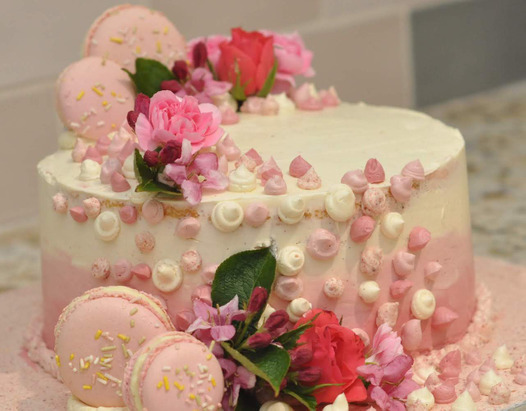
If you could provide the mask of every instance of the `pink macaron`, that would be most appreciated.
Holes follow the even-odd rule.
[[[135,66],[135,59],[140,57],[158,60],[170,68],[175,61],[186,57],[186,44],[184,38],[172,23],[161,13],[143,6],[126,4],[114,7],[107,10],[93,23],[86,37],[83,49],[83,56],[98,56],[105,57],[132,71]]]
[[[98,57],[88,57],[73,63],[64,70],[57,81],[56,90],[56,98],[57,112],[65,127],[72,131],[79,136],[94,140],[107,135],[113,131],[117,131],[125,120],[128,112],[134,108],[135,92],[134,87],[128,76],[117,63]]]
[[[63,311],[55,328],[55,354],[60,376],[73,395],[86,404],[95,407],[124,407],[121,386],[127,361],[150,339],[165,332],[174,330],[172,323],[158,300],[148,294],[124,286],[113,286],[92,289],[72,301]]]
[[[153,410],[157,411],[186,410],[221,410],[221,402],[224,392],[224,381],[221,367],[217,359],[203,343],[188,334],[180,332],[170,332],[155,337],[151,340],[134,355],[127,365],[123,385],[123,399],[130,411]]]

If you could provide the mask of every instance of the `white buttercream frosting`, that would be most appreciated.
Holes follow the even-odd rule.
[[[327,212],[332,219],[339,222],[344,222],[351,218],[355,211],[355,196],[353,191],[348,185],[339,183],[331,187],[325,198],[325,207]]]
[[[111,211],[104,211],[97,216],[94,223],[94,227],[96,234],[101,240],[106,241],[111,241],[115,239],[119,234],[120,230],[120,220],[118,216],[115,212]]]
[[[235,230],[240,226],[242,222],[244,217],[244,213],[243,209],[237,202],[231,201],[224,201],[216,204],[212,212],[211,219],[213,224],[219,231],[226,232],[231,232]]]
[[[128,179],[134,179],[136,178],[135,174],[134,165],[134,157],[135,156],[131,155],[126,158],[122,167],[122,171],[124,176]]]
[[[183,279],[183,274],[181,269],[178,264],[174,261],[170,259],[164,259],[157,262],[153,268],[152,277],[152,281],[156,288],[163,292],[171,292],[177,289],[181,286]]]
[[[99,179],[101,170],[101,165],[95,161],[90,159],[85,159],[87,160],[83,160],[80,166],[80,170],[79,179],[83,181],[90,181]]]
[[[398,238],[402,232],[404,227],[404,220],[401,214],[397,212],[389,212],[384,215],[381,221],[381,231],[385,236],[389,238],[394,239]]]
[[[375,281],[365,281],[360,284],[358,293],[359,295],[365,303],[373,303],[378,299],[380,291],[380,285]]]
[[[273,95],[274,100],[278,104],[279,108],[279,113],[280,115],[287,114],[291,114],[293,113],[297,110],[293,101],[287,97],[286,93],[281,93]]]
[[[426,289],[420,289],[414,293],[411,304],[411,311],[414,316],[418,319],[423,320],[430,318],[433,314],[435,310],[436,304],[435,298],[432,292]]]
[[[296,323],[304,314],[312,309],[312,304],[306,299],[301,297],[293,300],[289,303],[286,310],[289,316],[290,322]]]
[[[231,172],[229,176],[229,190],[236,192],[248,192],[254,190],[256,187],[256,175],[248,170],[246,166],[242,164],[236,169]]]
[[[278,215],[282,222],[289,224],[295,224],[299,222],[303,217],[306,209],[306,205],[305,201],[302,197],[298,196],[287,196],[282,200],[278,209]]]
[[[412,407],[416,407],[421,406],[415,409],[424,409],[428,410],[432,409],[435,404],[435,400],[433,395],[426,386],[422,388],[414,391],[409,394],[407,398],[406,404],[409,409]]]
[[[463,391],[452,404],[451,407],[451,411],[476,411],[477,407],[471,396],[467,390]]]
[[[493,354],[493,359],[495,363],[495,367],[498,369],[509,369],[513,367],[514,361],[509,352],[506,345],[502,345],[497,348]]]
[[[287,246],[280,250],[279,251],[277,259],[277,269],[282,275],[289,276],[297,275],[303,267],[305,261],[305,257],[303,251],[299,247],[295,246]]]

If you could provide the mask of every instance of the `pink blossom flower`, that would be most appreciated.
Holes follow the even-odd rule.
[[[204,68],[197,68],[192,71],[189,79],[176,94],[178,97],[190,96],[194,96],[200,104],[207,103],[212,103],[212,98],[210,97],[221,95],[227,93],[233,85],[227,82],[214,80],[211,72]]]
[[[219,358],[219,362],[223,371],[224,378],[227,389],[223,397],[222,406],[225,411],[230,411],[235,409],[238,401],[240,389],[252,389],[256,383],[256,376],[252,373],[242,366],[238,366],[233,360],[223,358]]]
[[[179,97],[169,90],[162,90],[153,95],[149,103],[148,114],[140,113],[135,124],[135,130],[141,150],[154,150],[159,146],[164,146],[170,141],[174,140],[182,144],[185,139],[191,143],[191,152],[195,153],[202,148],[214,145],[223,135],[223,130],[220,126],[221,120],[221,112],[212,104],[199,104],[197,99],[191,96]]]
[[[224,42],[230,41],[230,37],[228,37],[221,35],[214,35],[212,36],[204,37],[200,37],[193,39],[188,42],[188,59],[192,61],[193,55],[193,50],[199,43],[204,42],[206,46],[207,51],[208,59],[215,68],[221,54],[219,45]]]

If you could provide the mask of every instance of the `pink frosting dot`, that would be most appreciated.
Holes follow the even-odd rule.
[[[66,196],[62,193],[58,193],[53,196],[52,202],[53,200],[53,209],[58,213],[64,214],[67,212],[68,206],[68,201]]]
[[[291,301],[301,296],[303,292],[303,281],[297,277],[279,276],[276,281],[274,290],[277,296],[282,299],[287,301]]]
[[[367,215],[373,216],[377,216],[381,214],[386,210],[387,206],[386,201],[386,197],[383,191],[379,189],[374,187],[369,187],[364,193],[362,199],[362,211]]]
[[[152,271],[149,265],[145,263],[141,263],[136,265],[131,269],[132,276],[133,275],[139,278],[139,279],[146,280],[150,278],[151,278]]]
[[[362,194],[369,188],[368,182],[362,170],[356,169],[358,170],[347,171],[341,179],[341,183],[348,185],[352,189],[355,194]]]
[[[110,183],[113,191],[116,192],[123,192],[128,191],[131,187],[129,183],[125,177],[119,172],[115,172],[111,175],[110,179]]]
[[[432,262],[427,263],[424,270],[425,278],[430,281],[435,281],[442,269],[442,265],[439,263],[434,261]]]
[[[260,202],[255,202],[248,205],[245,211],[244,218],[245,223],[246,223],[252,227],[258,227],[265,223],[269,215],[269,209],[264,203]]]
[[[366,247],[361,254],[360,265],[359,267],[361,272],[370,276],[377,275],[381,267],[383,259],[383,253],[381,249],[377,247]]]
[[[228,161],[235,161],[240,157],[241,153],[239,149],[230,135],[227,135],[223,140],[219,141],[216,145],[216,150],[219,155],[224,155]]]
[[[108,158],[104,163],[101,168],[100,179],[103,184],[110,184],[112,175],[117,172],[120,173],[122,172],[122,165],[120,161],[116,158]]]
[[[200,254],[195,250],[188,250],[182,254],[180,262],[183,271],[192,273],[196,272],[200,269],[202,262]]]
[[[440,373],[439,377],[442,379],[458,378],[460,374],[461,370],[461,353],[459,349],[456,349],[446,354],[441,360],[438,366]]]
[[[216,271],[219,265],[217,264],[213,264],[215,265],[210,265],[205,267],[201,273],[201,277],[204,283],[210,285],[212,285],[213,281],[214,280]]]
[[[89,218],[96,218],[100,213],[101,209],[101,205],[100,201],[96,198],[94,197],[90,197],[90,198],[83,200],[83,204],[86,214]]]
[[[145,254],[151,252],[154,248],[156,243],[155,238],[152,233],[148,232],[149,231],[145,231],[137,234],[136,234],[135,238],[135,242],[137,247],[140,251],[141,253]]]
[[[94,161],[100,164],[102,164],[103,159],[101,154],[95,147],[91,146],[89,146],[86,151],[84,156],[82,159],[82,161],[89,159]]]
[[[412,179],[411,177],[395,175],[391,177],[390,182],[391,186],[390,191],[392,195],[395,200],[401,203],[405,203],[409,201],[411,196],[412,188]]]
[[[70,214],[75,221],[81,223],[85,223],[83,222],[87,221],[88,217],[83,207],[81,206],[77,206],[70,209]]]
[[[299,178],[301,177],[312,167],[310,163],[309,163],[300,155],[299,155],[293,159],[289,167],[289,173],[292,177]]]
[[[340,241],[334,234],[329,231],[325,229],[319,228],[314,231],[309,237],[308,239],[306,248],[308,252],[313,258],[321,260],[326,260],[335,257],[339,250]]]
[[[287,190],[287,186],[285,180],[280,175],[276,175],[267,180],[264,187],[264,193],[268,195],[281,195],[286,194]]]
[[[373,184],[376,183],[382,183],[385,179],[385,173],[383,168],[379,161],[374,158],[372,158],[367,161],[364,171],[364,174],[368,182]]]
[[[112,273],[113,278],[118,282],[122,283],[130,280],[132,276],[132,266],[130,262],[126,259],[119,259],[114,263]]]
[[[433,314],[431,323],[433,328],[443,328],[448,326],[452,323],[459,318],[458,314],[452,310],[444,306],[436,308]]]
[[[178,312],[175,316],[174,325],[175,325],[178,331],[186,331],[190,325],[194,322],[196,318],[195,314],[192,311],[186,310]]]
[[[304,175],[297,180],[297,184],[299,188],[306,190],[314,190],[320,188],[322,183],[320,178],[312,166]]]
[[[388,324],[392,328],[395,326],[398,318],[399,308],[399,302],[385,302],[378,308],[376,320],[376,325],[379,326],[384,323]]]
[[[339,298],[343,295],[344,289],[344,285],[343,281],[339,278],[331,277],[324,283],[323,291],[326,297],[331,299],[335,299]]]
[[[245,154],[246,156],[251,158],[252,159],[253,159],[257,166],[258,166],[264,163],[263,162],[262,158],[257,151],[253,148],[250,148]]]
[[[395,272],[398,276],[405,277],[409,275],[413,271],[415,266],[416,256],[413,254],[404,251],[400,251],[395,254],[393,261],[393,267]]]
[[[417,159],[405,165],[401,172],[403,176],[411,177],[413,179],[417,181],[423,181],[425,178],[425,174],[423,166],[420,161],[420,160]]]
[[[418,226],[414,228],[410,232],[408,244],[408,249],[415,252],[423,249],[427,245],[431,238],[431,233],[426,229],[422,227]]]
[[[446,381],[436,387],[431,391],[434,397],[437,404],[448,404],[454,401],[457,397],[455,390],[455,386],[451,381]]]
[[[119,214],[122,221],[127,224],[132,224],[136,222],[137,218],[137,209],[133,206],[129,205],[125,205],[127,206],[123,206],[119,211]]]
[[[151,224],[154,225],[159,223],[163,220],[164,216],[164,208],[162,203],[154,199],[150,199],[145,202],[142,207],[142,214],[146,221]]]
[[[398,299],[404,296],[407,291],[413,286],[413,282],[412,282],[408,280],[397,280],[390,285],[390,293],[393,299]]]
[[[197,287],[196,287],[192,293],[191,295],[191,299],[192,301],[197,300],[199,300],[207,304],[212,305],[211,290],[211,286],[209,285],[201,285]]]
[[[187,217],[181,220],[180,220],[176,228],[176,235],[182,238],[188,239],[195,238],[199,232],[201,226],[199,220],[193,217]]]
[[[109,261],[105,258],[97,258],[93,263],[91,267],[91,272],[93,277],[97,279],[103,279],[107,278],[110,274],[111,270],[111,266]]]
[[[235,163],[235,167],[236,169],[242,165],[244,165],[249,171],[254,172],[257,166],[256,161],[252,158],[248,156],[244,153]]]
[[[72,151],[72,157],[73,161],[78,163],[82,162],[83,159],[86,154],[86,152],[88,147],[81,138],[77,138],[75,145]]]
[[[357,243],[363,242],[370,238],[375,228],[376,223],[374,219],[369,216],[362,216],[357,219],[351,224],[350,232],[350,236],[353,241]]]
[[[422,334],[421,321],[417,319],[411,319],[404,324],[402,328],[400,336],[401,336],[402,344],[407,351],[412,351],[416,350],[420,347],[422,340]]]

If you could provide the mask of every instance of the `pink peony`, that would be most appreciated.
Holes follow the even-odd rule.
[[[194,96],[200,104],[207,103],[212,103],[211,97],[225,94],[231,89],[232,85],[227,82],[218,81],[214,80],[211,72],[204,68],[195,68],[192,72],[188,81],[183,85],[181,89],[175,92],[176,95],[180,97],[189,96]]]
[[[170,141],[175,141],[182,144],[183,140],[188,140],[191,144],[191,152],[195,153],[202,148],[214,145],[223,135],[223,130],[220,126],[221,120],[221,112],[212,104],[199,104],[197,99],[191,96],[179,97],[170,91],[164,90],[154,94],[150,101],[148,112],[148,116],[141,112],[138,117],[135,126],[135,131],[142,150],[154,150],[159,146],[164,146]]]
[[[224,42],[230,41],[230,37],[228,37],[221,35],[214,35],[212,36],[204,37],[200,37],[193,39],[188,42],[188,59],[192,61],[194,47],[201,42],[204,42],[206,46],[208,57],[208,59],[215,68],[221,54],[220,50],[219,45]]]

